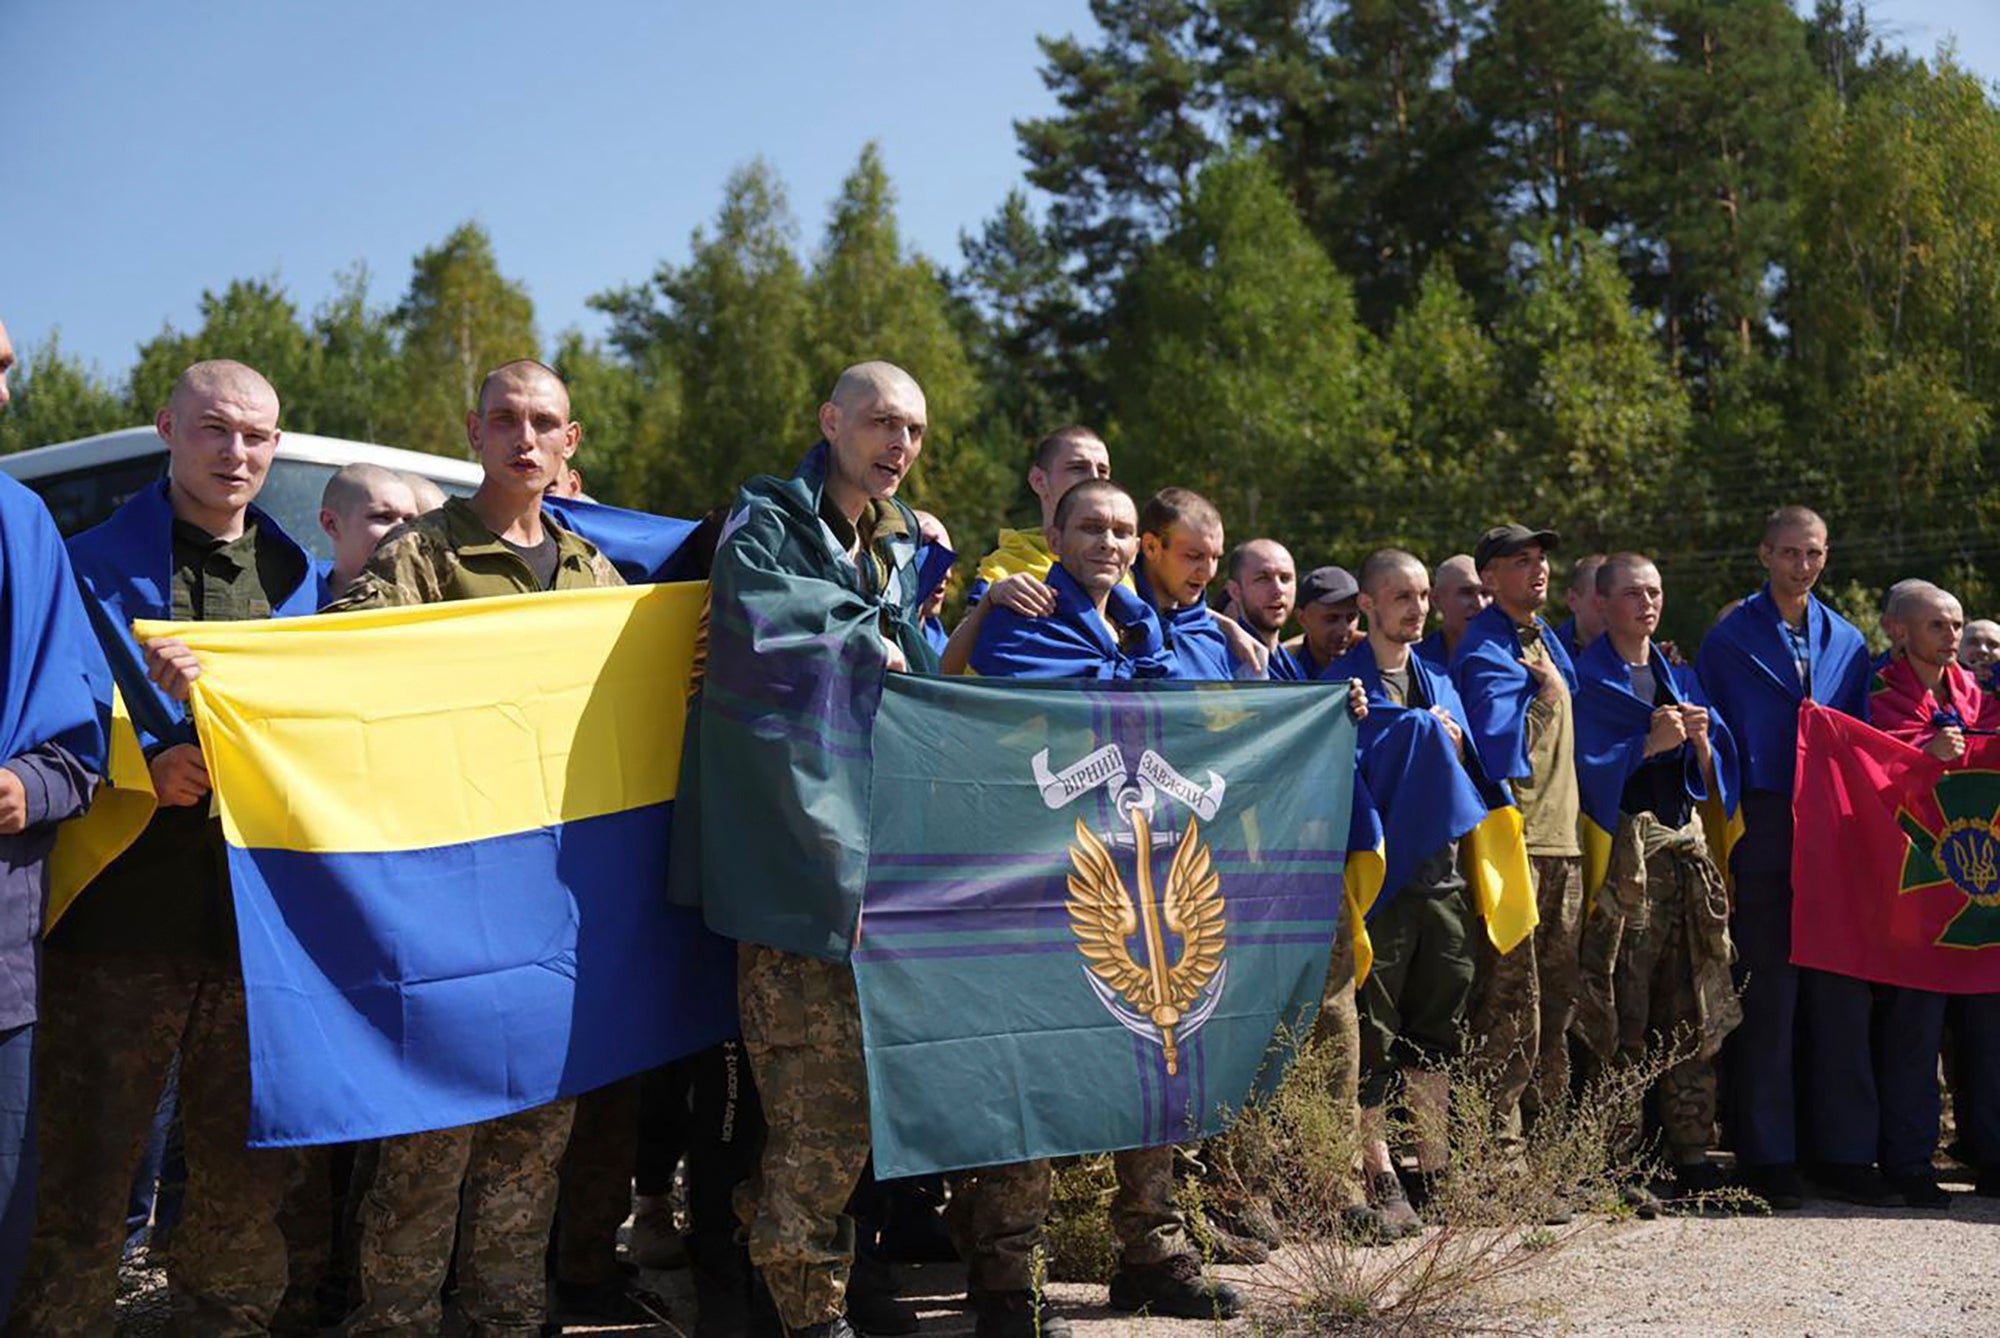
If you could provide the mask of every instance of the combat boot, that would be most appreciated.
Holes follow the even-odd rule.
[[[1196,1254],[1179,1254],[1157,1263],[1140,1265],[1122,1264],[1109,1285],[1109,1304],[1116,1310],[1201,1320],[1234,1318],[1241,1310],[1241,1297],[1231,1285],[1207,1277]]]
[[[969,1287],[968,1296],[976,1318],[975,1338],[1072,1338],[1072,1328],[1068,1321],[1054,1313],[1046,1296],[1032,1290],[994,1291]]]
[[[661,1270],[672,1270],[687,1267],[690,1261],[688,1243],[676,1226],[670,1195],[638,1195],[627,1248],[633,1261],[642,1267]]]
[[[897,1283],[893,1271],[884,1262],[866,1255],[857,1255],[851,1270],[846,1299],[847,1316],[855,1329],[871,1338],[898,1338],[915,1332],[920,1324],[914,1307],[896,1298]]]

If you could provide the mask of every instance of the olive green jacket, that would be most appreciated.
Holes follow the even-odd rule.
[[[525,561],[492,533],[464,499],[450,498],[443,507],[413,519],[386,535],[360,575],[324,613],[536,592],[541,589]],[[553,590],[618,586],[625,584],[610,561],[593,545],[544,510],[543,524],[557,541],[558,560]]]

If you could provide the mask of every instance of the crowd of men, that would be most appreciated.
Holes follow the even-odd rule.
[[[1768,582],[1724,613],[1691,664],[1657,636],[1666,599],[1661,570],[1640,553],[1589,555],[1569,564],[1567,624],[1545,623],[1557,534],[1516,524],[1468,525],[1472,551],[1432,563],[1393,547],[1309,570],[1264,536],[1229,546],[1217,507],[1184,487],[1138,499],[1117,483],[1105,440],[1073,425],[1040,440],[1027,473],[1041,525],[1001,532],[947,633],[943,589],[910,579],[944,527],[896,498],[925,445],[926,397],[901,368],[865,362],[840,375],[798,478],[817,511],[812,543],[778,542],[757,517],[775,491],[755,483],[703,532],[716,568],[752,563],[873,609],[882,670],[1025,678],[1338,681],[1363,729],[1397,718],[1441,736],[1480,792],[1519,813],[1539,921],[1510,952],[1496,948],[1451,843],[1429,852],[1368,922],[1374,965],[1357,990],[1351,935],[1337,934],[1319,1023],[1360,1149],[1341,1231],[1374,1242],[1418,1232],[1452,1173],[1446,1069],[1468,1059],[1490,1079],[1497,1136],[1511,1150],[1594,1074],[1681,1046],[1621,1138],[1656,1141],[1675,1195],[1716,1190],[1719,1106],[1740,1182],[1775,1210],[1798,1209],[1810,1190],[1857,1203],[1938,1209],[1939,1065],[1947,1023],[1956,1046],[1958,1125],[1982,1195],[2000,1192],[2000,999],[1890,988],[1790,965],[1792,806],[1795,722],[1804,700],[1852,714],[1950,760],[1993,718],[1986,687],[2000,637],[1931,583],[1900,582],[1881,614],[1893,651],[1874,665],[1861,633],[1813,593],[1829,556],[1827,523],[1803,506],[1778,509],[1756,538]],[[10,1333],[64,1335],[108,1330],[134,1184],[170,1089],[186,1176],[166,1267],[177,1322],[190,1333],[436,1333],[448,1301],[475,1333],[535,1333],[558,1311],[604,1321],[643,1319],[659,1306],[621,1267],[615,1234],[633,1212],[632,1259],[695,1268],[698,1333],[902,1334],[918,1327],[881,1259],[962,1257],[981,1338],[1067,1334],[1038,1281],[1053,1172],[1046,1161],[965,1171],[943,1186],[874,1184],[867,1171],[868,1103],[853,975],[844,965],[746,942],[739,976],[741,1039],[599,1091],[491,1121],[340,1149],[249,1148],[250,1079],[244,993],[226,862],[198,741],[163,729],[145,741],[158,812],[142,835],[44,936],[48,855],[57,825],[83,811],[101,782],[62,732],[25,737],[0,768],[1,1174],[8,1177],[0,1271]],[[462,499],[390,470],[350,465],[328,483],[321,518],[335,556],[325,571],[255,503],[281,436],[279,393],[254,368],[216,360],[188,367],[157,416],[171,472],[65,548],[79,587],[113,619],[244,620],[620,584],[618,571],[548,499],[580,489],[571,462],[582,436],[560,376],[530,360],[488,374],[464,424],[483,482]],[[1237,1314],[1242,1298],[1207,1272],[1176,1201],[1173,1148],[1118,1151],[1110,1222],[1122,1249],[1108,1299],[1119,1310],[1202,1319]],[[63,548],[35,498],[0,477],[0,572]],[[183,702],[201,665],[169,639],[144,648],[152,681]],[[10,721],[76,668],[46,655],[8,688]],[[1738,811],[1744,832],[1720,862],[1703,807]],[[1611,838],[1604,876],[1586,887],[1587,823]],[[1238,1218],[1250,1254],[1276,1241],[1269,1213]],[[1390,1112],[1403,1107],[1414,1132],[1414,1165],[1394,1155]],[[685,1157],[690,1226],[675,1231],[670,1194]],[[12,354],[0,327],[0,405]]]

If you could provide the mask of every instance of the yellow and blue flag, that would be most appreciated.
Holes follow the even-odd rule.
[[[526,595],[264,622],[138,625],[139,637],[179,636],[201,657],[194,713],[227,840],[248,1001],[253,1093],[251,1143],[274,1146],[360,1139],[475,1123],[588,1090],[724,1039],[735,1031],[733,951],[663,896],[701,585],[694,583]]]

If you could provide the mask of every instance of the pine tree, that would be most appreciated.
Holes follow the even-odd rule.
[[[409,286],[393,317],[400,334],[408,387],[398,444],[435,454],[461,455],[467,452],[463,425],[486,373],[509,360],[538,357],[533,305],[524,287],[501,274],[489,234],[477,222],[467,222],[454,229],[439,245],[416,256]]]
[[[1221,506],[1229,532],[1239,539],[1273,531],[1322,543],[1330,536],[1351,481],[1367,466],[1361,448],[1362,343],[1349,286],[1308,231],[1269,167],[1254,157],[1237,157],[1210,166],[1182,223],[1136,270],[1109,352],[1114,414],[1111,437],[1118,475],[1143,493],[1171,484],[1194,487]]]

